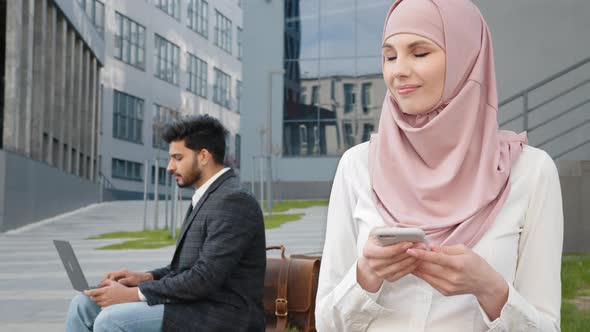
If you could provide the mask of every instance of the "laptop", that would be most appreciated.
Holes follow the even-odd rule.
[[[65,268],[72,285],[75,290],[82,292],[86,290],[97,288],[96,286],[90,287],[89,286],[77,259],[74,252],[72,247],[68,241],[53,240],[55,246]]]

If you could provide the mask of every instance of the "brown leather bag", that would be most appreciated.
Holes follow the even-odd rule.
[[[316,331],[314,314],[320,264],[320,256],[291,255],[288,259],[285,255],[285,246],[268,246],[267,250],[281,249],[281,258],[267,258],[267,262],[264,285],[264,306],[266,317],[266,332],[277,332],[284,331],[288,325],[295,327],[305,332]]]

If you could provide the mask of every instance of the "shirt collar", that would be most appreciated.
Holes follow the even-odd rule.
[[[210,186],[213,182],[214,182],[222,175],[230,169],[231,168],[227,167],[219,171],[210,178],[201,186],[197,189],[196,189],[194,194],[192,198],[192,204],[193,208],[196,206],[200,199]]]

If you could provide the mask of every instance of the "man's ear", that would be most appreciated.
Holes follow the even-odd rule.
[[[208,150],[205,149],[201,149],[198,155],[200,164],[203,166],[207,166],[209,163],[212,156],[211,155]]]

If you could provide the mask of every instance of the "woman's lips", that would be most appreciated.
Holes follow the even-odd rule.
[[[396,89],[399,95],[401,96],[405,96],[410,94],[417,90],[420,87],[418,86],[401,86]]]

